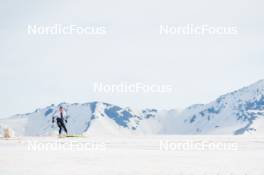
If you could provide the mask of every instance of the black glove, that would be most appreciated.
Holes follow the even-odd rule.
[[[64,121],[67,123],[67,120]]]
[[[54,123],[54,116],[52,119],[52,123]]]

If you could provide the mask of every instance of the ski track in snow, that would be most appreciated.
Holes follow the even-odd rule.
[[[60,139],[53,137],[24,137],[8,140],[0,139],[0,175],[47,175],[91,175],[151,175],[200,175],[264,175],[264,168],[263,164],[264,160],[264,137],[236,136],[191,136],[161,135],[159,136],[130,136],[126,137],[96,136],[88,136],[85,138],[66,138]],[[160,141],[180,142],[185,141],[209,141],[218,142],[232,142],[237,143],[237,150],[216,151],[208,150],[201,151],[199,150],[175,150],[165,151],[160,149]],[[61,144],[73,142],[93,142],[105,144],[105,150],[92,150],[88,151],[78,150],[68,150],[28,151],[28,141],[37,142],[62,142]]]

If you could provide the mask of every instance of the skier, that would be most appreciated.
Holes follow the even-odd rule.
[[[59,128],[59,134],[60,136],[62,132],[62,128],[64,130],[66,134],[68,134],[67,129],[65,125],[64,120],[67,124],[67,119],[63,118],[66,117],[66,113],[62,106],[60,106],[58,111],[53,115],[52,119],[52,123],[56,122],[55,121],[55,117],[56,119],[57,125]]]

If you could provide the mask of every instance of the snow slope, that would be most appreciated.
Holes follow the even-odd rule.
[[[263,133],[264,121],[263,123],[264,113],[264,81],[262,80],[252,85],[222,96],[218,98],[214,101],[208,104],[204,105],[195,105],[188,108],[181,113],[181,117],[182,121],[180,122],[183,127],[179,129],[174,130],[175,133],[188,134],[233,134],[238,135],[248,133]]]
[[[73,104],[63,103],[56,106],[52,105],[45,108],[39,109],[32,113],[22,115],[18,115],[5,119],[0,119],[0,127],[12,127],[18,135],[26,135],[30,136],[43,135],[49,135],[57,131],[57,128],[52,128],[51,119],[59,106],[63,106],[69,116],[67,126],[71,134],[79,134],[83,133],[88,134],[113,135],[121,135],[130,133],[141,134],[232,134],[236,135],[245,134],[264,134],[264,79],[249,86],[233,92],[226,94],[207,104],[203,104],[193,105],[182,111],[172,110],[159,110],[154,109],[138,110],[133,110],[129,108],[123,108],[116,105],[100,102],[94,102],[82,104],[77,103]]]
[[[158,135],[152,136],[147,135],[143,136],[117,137],[98,137],[58,139],[55,137],[22,137],[18,140],[0,140],[0,163],[1,161],[0,172],[1,175],[45,175],[49,174],[54,175],[85,175],[89,174],[94,175],[263,175],[264,170],[263,165],[264,141],[264,137],[240,136],[188,136],[170,136]],[[228,144],[233,143],[237,145],[234,150],[219,149],[215,150],[206,149],[202,150],[196,149],[182,149],[176,150],[172,149],[167,151],[160,148],[160,141],[168,141],[171,143],[191,143],[195,141],[202,143]],[[55,150],[47,149],[41,149],[36,151],[28,148],[29,143],[35,143],[38,145],[58,144],[63,145],[92,143],[100,145],[104,145],[104,149],[79,150],[77,147],[68,150],[60,149]]]

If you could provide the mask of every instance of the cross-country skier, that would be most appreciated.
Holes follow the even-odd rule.
[[[52,119],[52,123],[56,122],[55,121],[55,117],[56,119],[57,125],[59,128],[59,134],[60,136],[62,132],[62,128],[64,130],[66,134],[68,133],[64,121],[67,123],[67,119],[64,117],[66,117],[66,113],[62,106],[60,106],[58,111],[53,115]]]

